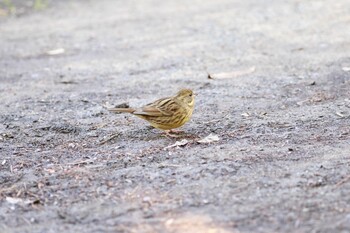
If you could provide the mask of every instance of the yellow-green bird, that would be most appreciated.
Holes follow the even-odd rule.
[[[163,98],[139,108],[111,108],[107,110],[114,112],[125,112],[130,113],[136,116],[146,120],[154,127],[165,131],[170,137],[169,132],[173,132],[174,133],[173,129],[180,127],[190,120],[194,109],[195,100],[193,91],[189,89],[181,89],[175,96]]]

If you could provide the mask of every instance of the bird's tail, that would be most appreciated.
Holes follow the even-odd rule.
[[[132,108],[109,108],[108,110],[112,112],[119,113],[125,112],[128,113],[132,113],[136,110]]]

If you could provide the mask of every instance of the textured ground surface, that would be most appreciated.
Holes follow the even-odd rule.
[[[177,233],[280,232],[350,232],[350,226],[350,29],[350,4],[348,0],[329,1],[277,1],[232,1],[228,0],[208,1],[162,1],[158,0],[132,1],[103,0],[99,1],[52,1],[40,10],[33,10],[29,5],[19,14],[9,14],[2,10],[0,18],[0,232],[172,232]],[[188,144],[182,147],[164,149],[177,141],[160,136],[157,130],[148,128],[146,123],[132,116],[108,113],[102,106],[107,102],[114,104],[127,103],[132,106],[138,106],[174,93],[182,87],[192,88],[198,93],[196,109],[192,121],[183,127]],[[211,134],[219,135],[220,141],[209,144],[198,144],[197,140]],[[225,79],[207,79],[207,73],[235,72]]]

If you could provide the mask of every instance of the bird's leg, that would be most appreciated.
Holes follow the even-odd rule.
[[[171,134],[171,130],[167,130],[163,131],[163,133],[166,137],[171,138],[178,138],[181,136],[177,135]]]
[[[169,129],[169,133],[178,134],[184,133],[184,131],[180,130],[171,129],[170,131]]]

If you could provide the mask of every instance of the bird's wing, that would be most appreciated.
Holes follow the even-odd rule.
[[[169,116],[173,115],[175,109],[174,108],[175,106],[173,105],[178,105],[170,98],[165,98],[158,100],[145,106],[140,109],[138,109],[132,113],[136,115],[151,116]],[[172,106],[172,108],[169,108],[169,106]]]

